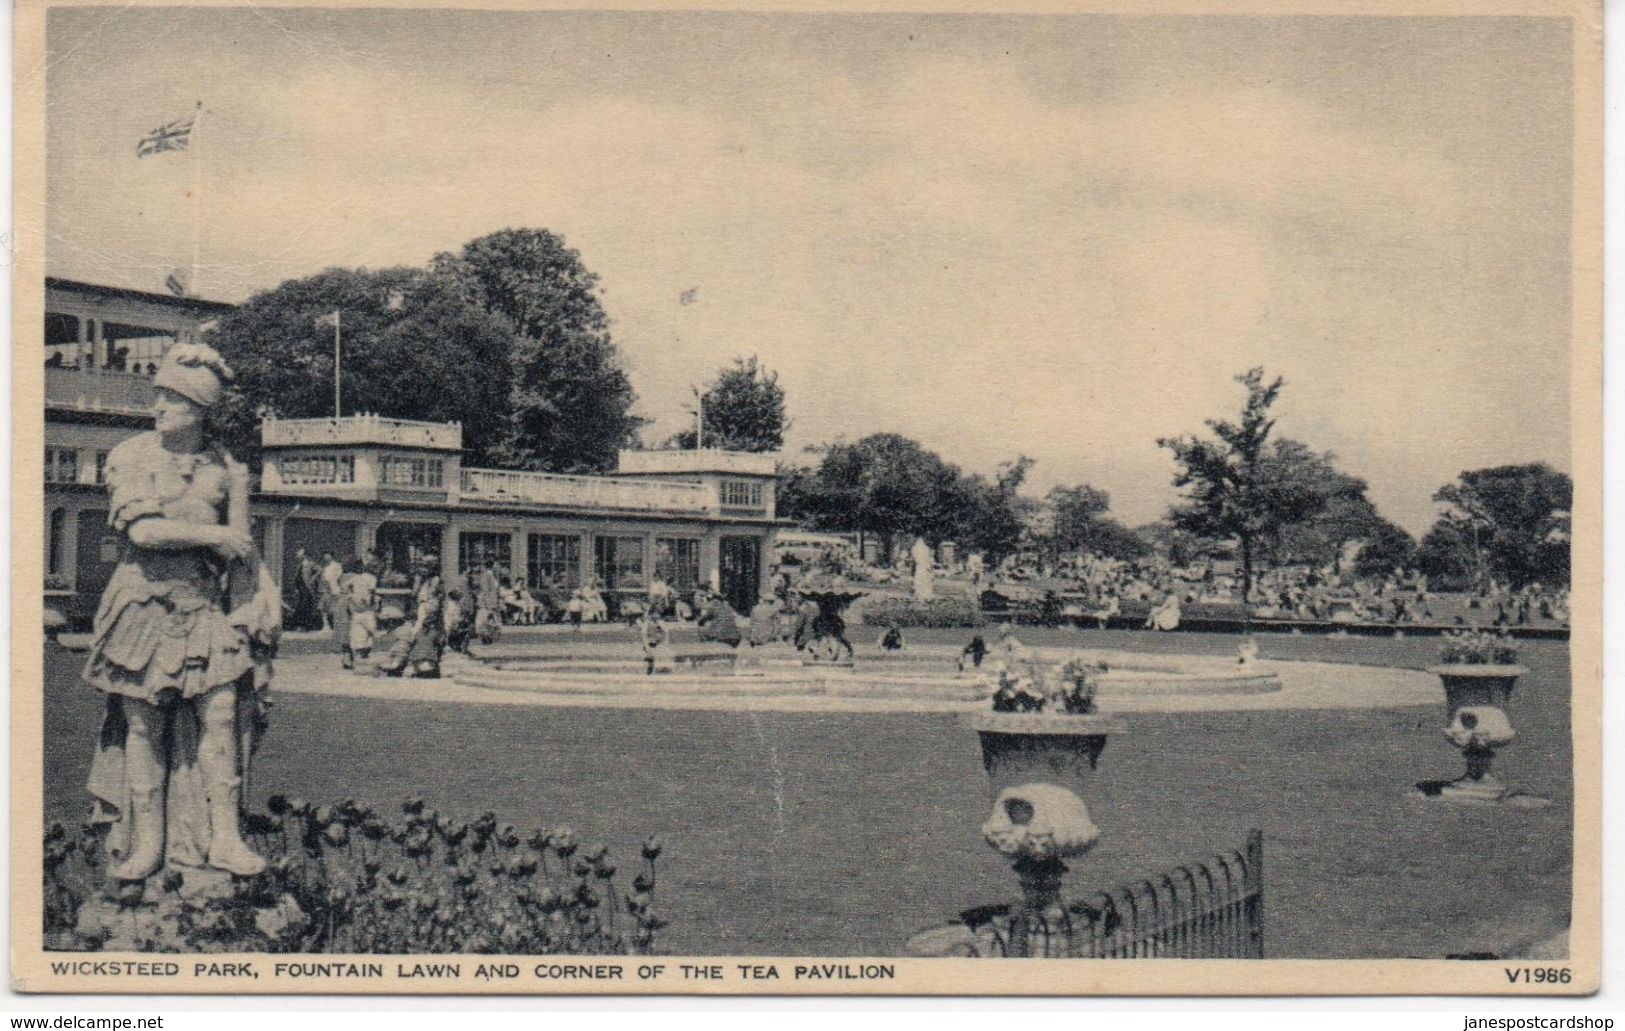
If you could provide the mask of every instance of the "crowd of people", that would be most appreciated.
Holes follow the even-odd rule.
[[[656,579],[643,591],[604,592],[591,579],[578,586],[530,585],[494,562],[477,563],[462,573],[443,575],[436,555],[420,555],[409,574],[383,570],[374,552],[342,561],[329,551],[315,557],[300,550],[286,600],[291,628],[328,631],[344,667],[384,675],[438,676],[446,650],[468,655],[475,642],[494,643],[504,626],[563,623],[573,627],[620,620],[637,629],[649,672],[671,668],[669,622],[693,623],[700,639],[736,647],[747,666],[754,649],[781,642],[827,661],[850,661],[854,652],[838,607],[822,607],[778,576],[749,612],[736,612],[719,594],[702,588],[685,594]],[[1474,622],[1504,627],[1568,621],[1568,589],[1531,584],[1514,590],[1492,578],[1462,601],[1443,606],[1422,573],[1396,570],[1382,577],[1355,577],[1331,568],[1288,567],[1262,571],[1245,605],[1251,618],[1387,624]],[[1003,565],[993,582],[1047,582],[1046,597],[1066,597],[1064,615],[1095,618],[1104,628],[1132,602],[1148,630],[1177,630],[1189,605],[1241,603],[1239,577],[1212,563],[1180,568],[1162,559],[1123,560],[1075,554],[1051,565]],[[883,651],[903,648],[902,628],[886,626],[875,643]]]
[[[1443,605],[1421,571],[1395,569],[1384,575],[1362,577],[1336,567],[1293,566],[1264,570],[1255,577],[1251,593],[1243,603],[1240,576],[1211,562],[1180,568],[1159,557],[1129,561],[1093,555],[1073,555],[1053,564],[1033,566],[1007,564],[1002,573],[1011,580],[1056,582],[1080,615],[1096,617],[1103,624],[1120,614],[1125,603],[1149,604],[1144,626],[1151,629],[1176,630],[1185,607],[1198,604],[1243,605],[1252,618],[1387,624],[1443,623],[1447,624],[1484,623],[1496,626],[1528,626],[1540,621],[1567,623],[1569,605],[1568,588],[1531,584],[1514,589],[1491,577],[1465,597],[1465,613],[1455,604]]]
[[[504,626],[562,623],[579,631],[583,625],[621,620],[638,631],[650,672],[670,666],[669,623],[693,624],[700,640],[737,648],[747,665],[754,650],[778,642],[834,660],[853,656],[841,615],[792,590],[787,579],[775,579],[776,589],[765,591],[747,613],[736,612],[719,593],[702,587],[687,593],[674,590],[657,578],[645,590],[605,593],[592,580],[567,590],[544,583],[531,587],[494,562],[477,563],[461,573],[443,574],[437,554],[425,553],[414,560],[409,574],[382,567],[374,551],[341,562],[330,550],[316,556],[300,548],[284,598],[289,628],[328,633],[344,668],[377,675],[438,677],[446,651],[470,655],[475,642],[494,643]],[[901,646],[900,632],[894,633],[889,647]]]

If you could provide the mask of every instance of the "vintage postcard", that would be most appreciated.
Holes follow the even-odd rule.
[[[1600,984],[1601,12],[1594,1],[1020,2],[997,14],[940,4],[463,5],[23,2],[17,11],[11,952],[17,989],[58,993],[1590,994]]]

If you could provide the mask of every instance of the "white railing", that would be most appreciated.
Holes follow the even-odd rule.
[[[461,424],[392,419],[373,414],[363,414],[344,418],[290,419],[265,418],[261,427],[262,446],[317,446],[374,444],[428,448],[437,450],[460,451],[462,446]]]
[[[111,413],[131,415],[150,415],[155,394],[149,377],[120,371],[49,367],[45,371],[45,393],[46,407],[62,408],[86,412]]]
[[[621,480],[607,477],[577,476],[519,471],[463,469],[461,473],[461,490],[464,501],[529,504],[610,510],[706,513],[711,507],[711,493],[704,485],[650,480]]]
[[[646,474],[676,474],[711,473],[760,476],[773,476],[776,472],[777,454],[730,451],[718,449],[637,451],[624,450],[619,453],[618,470],[623,473]]]

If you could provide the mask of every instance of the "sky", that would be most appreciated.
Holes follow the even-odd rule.
[[[1285,377],[1278,431],[1335,454],[1388,517],[1419,534],[1434,520],[1433,492],[1464,469],[1538,460],[1569,471],[1571,119],[1569,22],[1556,19],[861,15],[144,9],[53,8],[48,25],[48,274],[153,290],[191,262],[197,228],[201,294],[230,302],[330,266],[415,266],[494,229],[531,225],[557,231],[595,273],[653,442],[690,424],[691,390],[736,356],[757,355],[787,390],[791,448],[886,430],[910,435],[969,471],[987,473],[1020,453],[1036,458],[1030,488],[1087,482],[1111,492],[1116,515],[1133,525],[1159,517],[1174,498],[1171,457],[1155,443],[1240,407],[1234,375],[1255,364]],[[196,152],[135,157],[137,140],[204,101]]]

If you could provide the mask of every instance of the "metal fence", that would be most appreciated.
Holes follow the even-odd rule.
[[[1226,851],[1201,862],[1177,866],[1166,873],[1101,892],[1077,905],[1067,955],[1106,958],[1263,958],[1264,950],[1263,834],[1253,829],[1243,849]]]
[[[1243,846],[1081,899],[1045,916],[1023,915],[1007,904],[963,912],[954,933],[933,932],[916,937],[909,950],[916,955],[1004,956],[1060,958],[1263,958],[1264,952],[1263,834],[1253,829]]]

